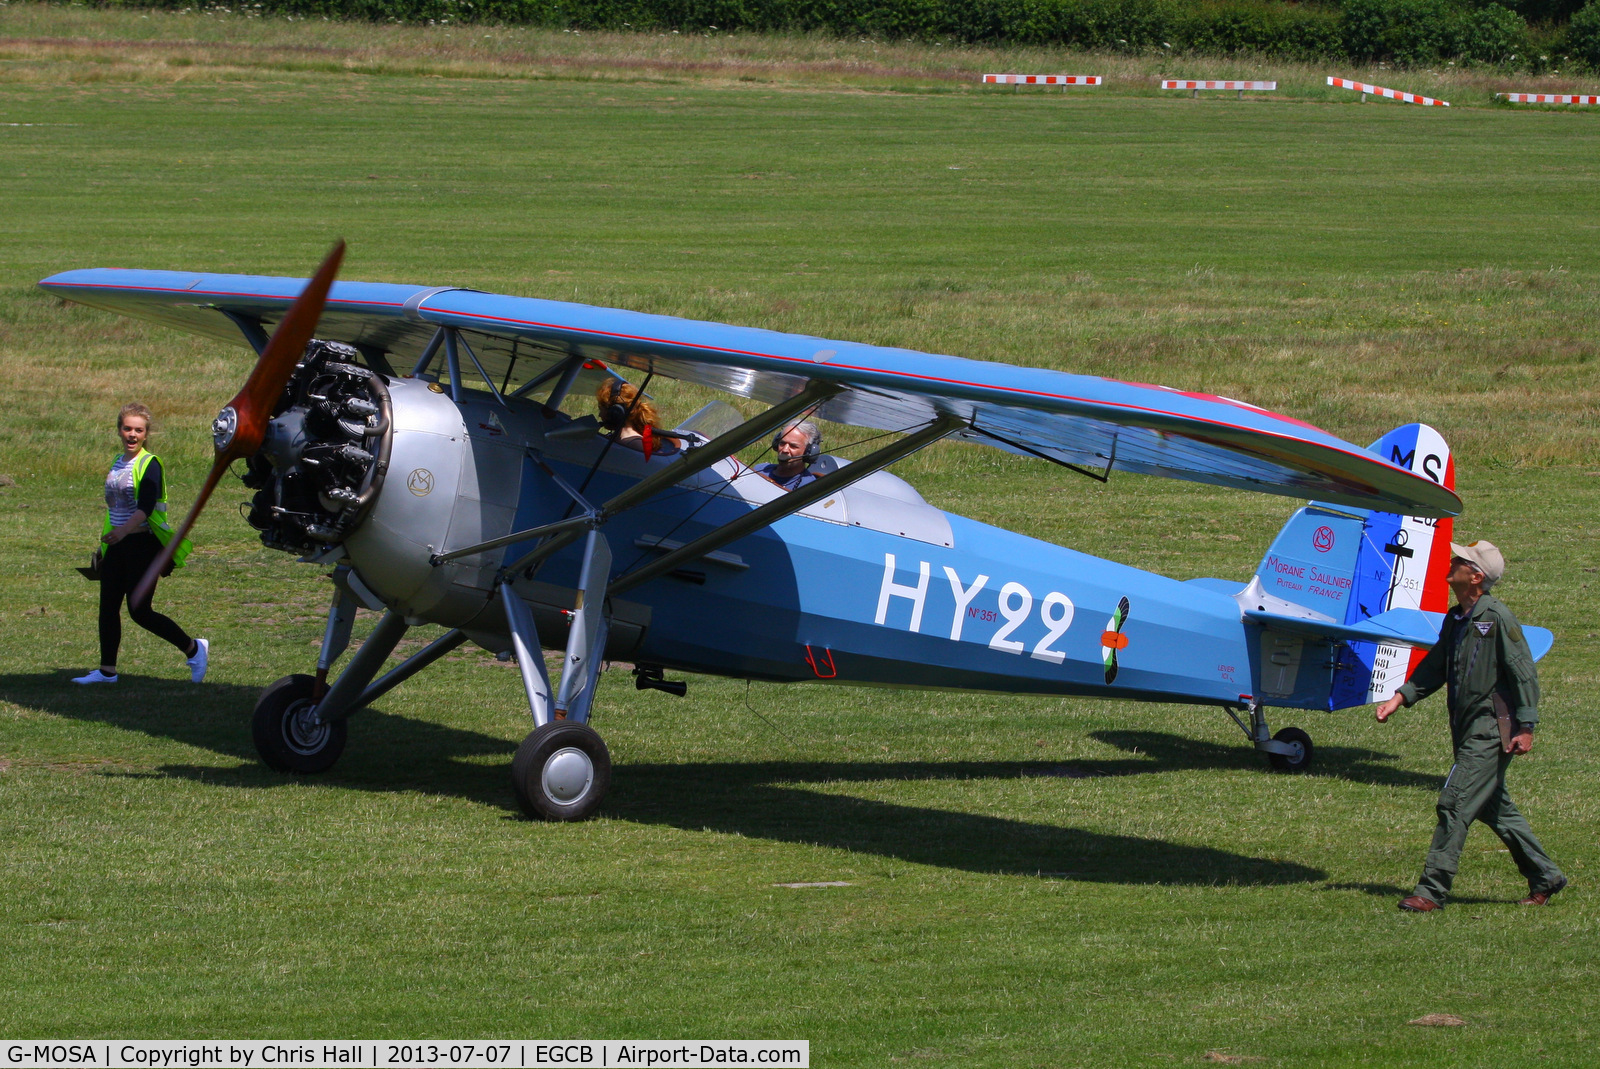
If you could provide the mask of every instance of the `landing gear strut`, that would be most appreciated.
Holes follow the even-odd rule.
[[[1241,729],[1257,750],[1265,753],[1273,772],[1304,773],[1311,767],[1314,750],[1312,740],[1308,733],[1297,727],[1286,727],[1272,736],[1261,705],[1251,700],[1243,707],[1250,717],[1247,724],[1232,707],[1226,709],[1227,713]]]
[[[605,590],[612,559],[606,538],[592,529],[587,536],[576,603],[571,620],[559,689],[553,696],[531,610],[507,580],[499,588],[512,642],[535,727],[519,747],[512,762],[512,786],[520,808],[529,818],[573,822],[587,818],[598,808],[609,785],[611,762],[605,743],[587,722],[598,682],[609,625],[604,612]]]

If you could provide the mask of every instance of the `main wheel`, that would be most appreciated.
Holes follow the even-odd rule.
[[[1267,754],[1273,771],[1296,773],[1305,771],[1310,767],[1313,757],[1313,746],[1311,738],[1308,733],[1296,727],[1287,727],[1277,732],[1274,737],[1275,741],[1289,745],[1295,751],[1289,754],[1275,753]]]
[[[314,680],[309,676],[298,674],[281,678],[263,691],[255,707],[252,725],[254,743],[263,762],[276,771],[300,774],[323,773],[333,766],[341,755],[347,741],[347,726],[345,721],[326,722],[315,719],[313,702]]]
[[[519,747],[512,761],[513,788],[520,807],[529,818],[559,821],[584,820],[596,810],[608,787],[611,767],[608,750],[599,735],[586,724],[570,721],[551,721],[532,732]]]

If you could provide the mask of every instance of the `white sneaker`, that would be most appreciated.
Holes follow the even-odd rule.
[[[197,683],[202,682],[208,669],[209,646],[208,640],[204,638],[196,638],[197,650],[194,656],[186,659],[186,664],[191,668],[191,681]]]
[[[77,684],[117,683],[119,675],[105,675],[97,668],[86,675],[80,677],[76,677],[71,681]]]

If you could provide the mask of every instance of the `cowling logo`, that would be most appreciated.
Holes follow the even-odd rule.
[[[419,497],[426,496],[432,491],[434,480],[433,474],[427,469],[419,468],[413,470],[408,477],[406,485],[412,494]]]
[[[1324,553],[1329,552],[1335,544],[1335,533],[1330,527],[1324,525],[1317,528],[1313,534],[1312,545],[1318,551]]]

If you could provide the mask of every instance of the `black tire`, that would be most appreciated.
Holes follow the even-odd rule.
[[[1287,727],[1274,734],[1274,740],[1297,748],[1297,753],[1291,754],[1269,753],[1268,757],[1272,769],[1277,772],[1298,773],[1307,771],[1312,763],[1314,751],[1312,740],[1308,733],[1296,727]]]
[[[552,721],[532,732],[519,747],[512,761],[513,788],[520,808],[529,818],[556,821],[576,821],[586,819],[597,809],[609,785],[611,766],[608,750],[599,735],[586,724],[570,721]]]
[[[263,691],[255,707],[252,725],[253,739],[262,761],[275,771],[299,774],[319,774],[331,768],[341,756],[347,740],[347,725],[345,721],[313,722],[305,715],[311,710],[314,681],[310,676],[297,674],[281,678]]]

